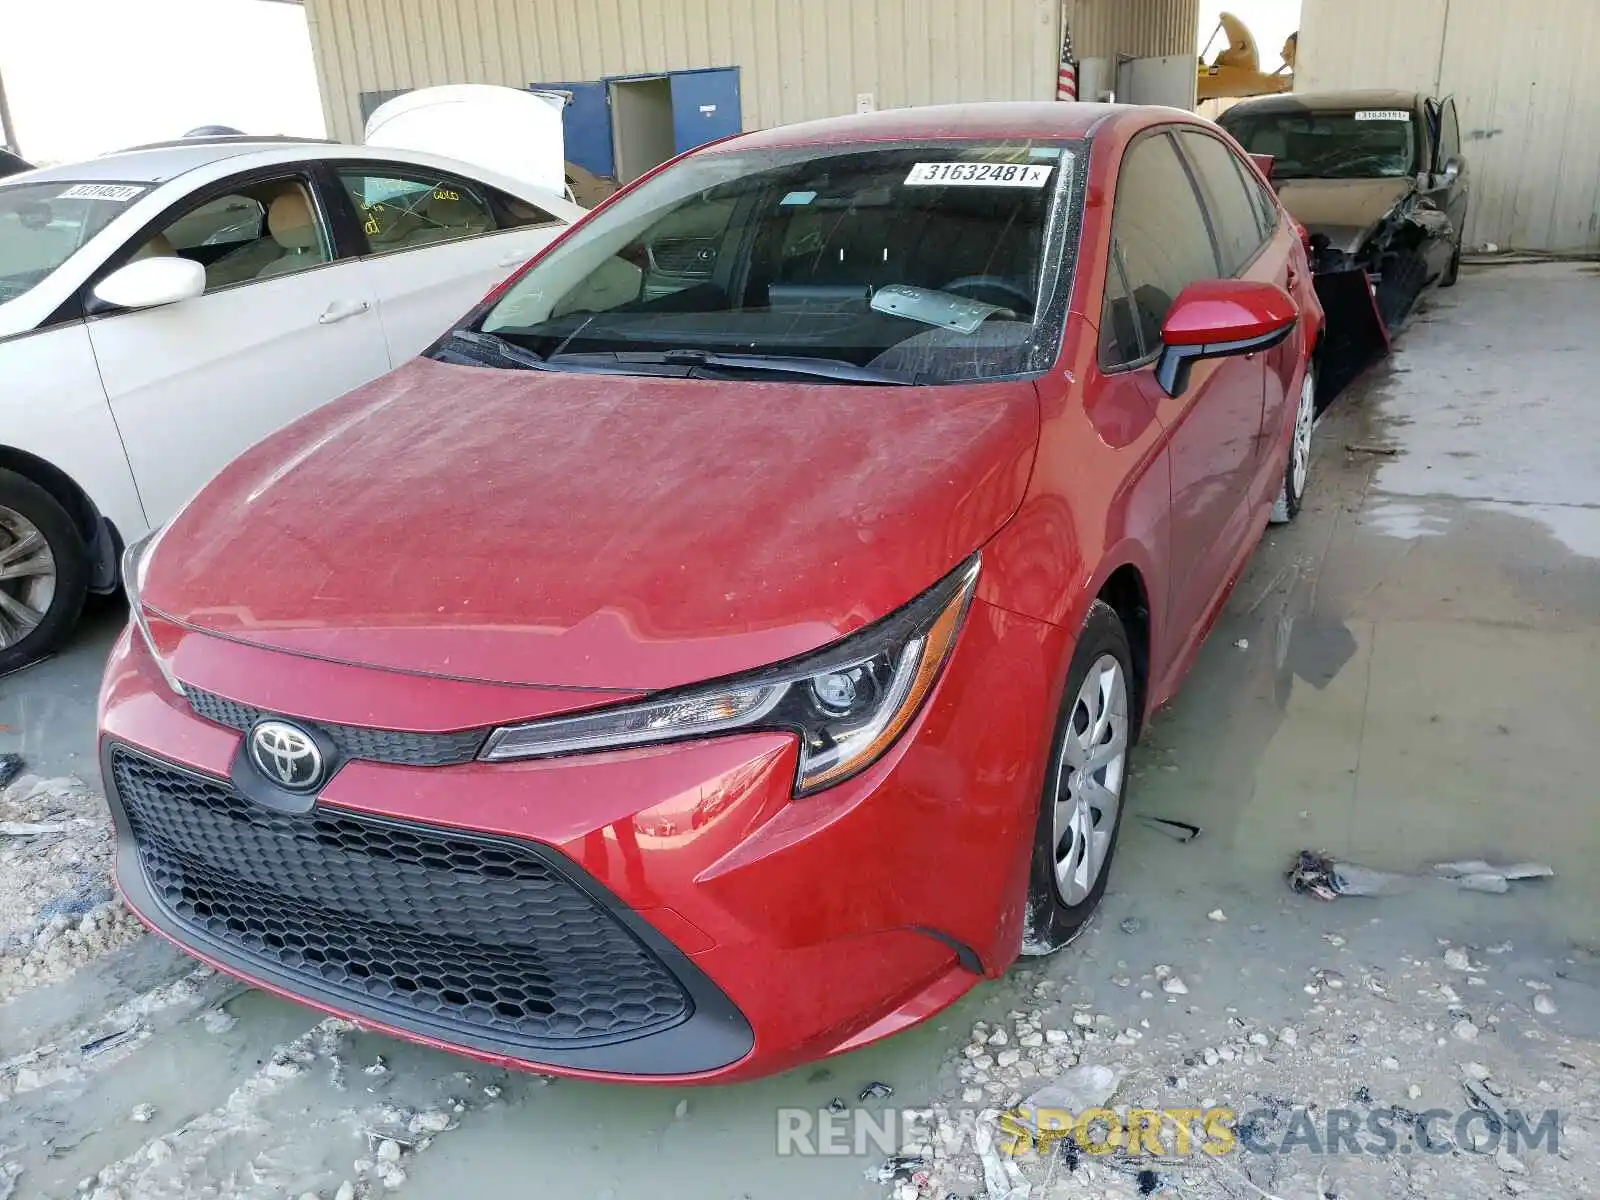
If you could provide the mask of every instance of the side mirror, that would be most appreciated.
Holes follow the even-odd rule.
[[[1162,328],[1162,350],[1156,364],[1156,380],[1169,396],[1178,396],[1186,389],[1191,366],[1197,360],[1248,354],[1273,348],[1287,337],[1298,318],[1298,309],[1288,293],[1273,283],[1218,279],[1197,281],[1184,287],[1171,307]]]
[[[1272,181],[1275,161],[1275,156],[1270,154],[1256,153],[1250,153],[1250,157],[1262,174],[1268,181]]]
[[[127,309],[144,309],[167,305],[200,296],[205,291],[206,279],[204,267],[191,260],[170,255],[145,258],[129,262],[100,281],[93,290],[93,297],[105,305]]]

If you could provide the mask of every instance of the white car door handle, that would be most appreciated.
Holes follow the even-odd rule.
[[[498,266],[504,268],[510,268],[522,265],[530,256],[519,253],[514,253],[502,257],[498,262]]]
[[[332,324],[369,311],[371,305],[366,301],[334,301],[318,316],[318,322],[322,324]]]

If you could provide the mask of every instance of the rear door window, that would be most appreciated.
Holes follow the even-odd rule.
[[[339,178],[356,209],[372,253],[411,249],[488,233],[497,227],[489,204],[476,187],[454,177],[434,175],[404,175],[387,171],[339,170]]]
[[[1113,253],[1121,259],[1133,322],[1143,347],[1152,349],[1159,344],[1162,324],[1178,293],[1191,281],[1218,277],[1218,262],[1203,212],[1189,173],[1169,135],[1161,133],[1140,138],[1126,152],[1118,177],[1112,227]],[[1104,368],[1126,364],[1102,362]]]
[[[1178,135],[1196,175],[1215,237],[1224,275],[1238,275],[1258,253],[1264,239],[1258,213],[1247,190],[1234,153],[1220,140],[1203,133],[1185,131]]]

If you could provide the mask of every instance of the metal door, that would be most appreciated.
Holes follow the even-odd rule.
[[[591,82],[539,83],[529,84],[530,90],[543,91],[562,91],[570,93],[571,99],[563,110],[563,132],[566,160],[604,178],[613,178],[615,173],[610,111],[605,82]]]
[[[669,77],[671,90],[675,150],[680,153],[706,143],[742,131],[742,120],[739,87],[739,73],[736,67],[670,73]]]

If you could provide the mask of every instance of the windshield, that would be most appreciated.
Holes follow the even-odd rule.
[[[1006,143],[898,142],[703,154],[665,171],[593,218],[516,282],[476,325],[458,330],[434,349],[437,358],[507,369],[569,369],[724,378],[820,377],[843,383],[952,383],[1044,370],[1055,358],[1071,275],[1070,241],[1074,236],[1081,143],[1020,140]]]
[[[54,271],[131,203],[150,189],[148,184],[77,183],[57,181],[46,183],[22,183],[0,186],[0,304],[23,295]]]
[[[1415,131],[1411,112],[1401,109],[1363,109],[1329,112],[1295,113],[1225,114],[1220,122],[1249,152],[1274,156],[1273,178],[1356,178],[1401,177],[1415,173]]]

